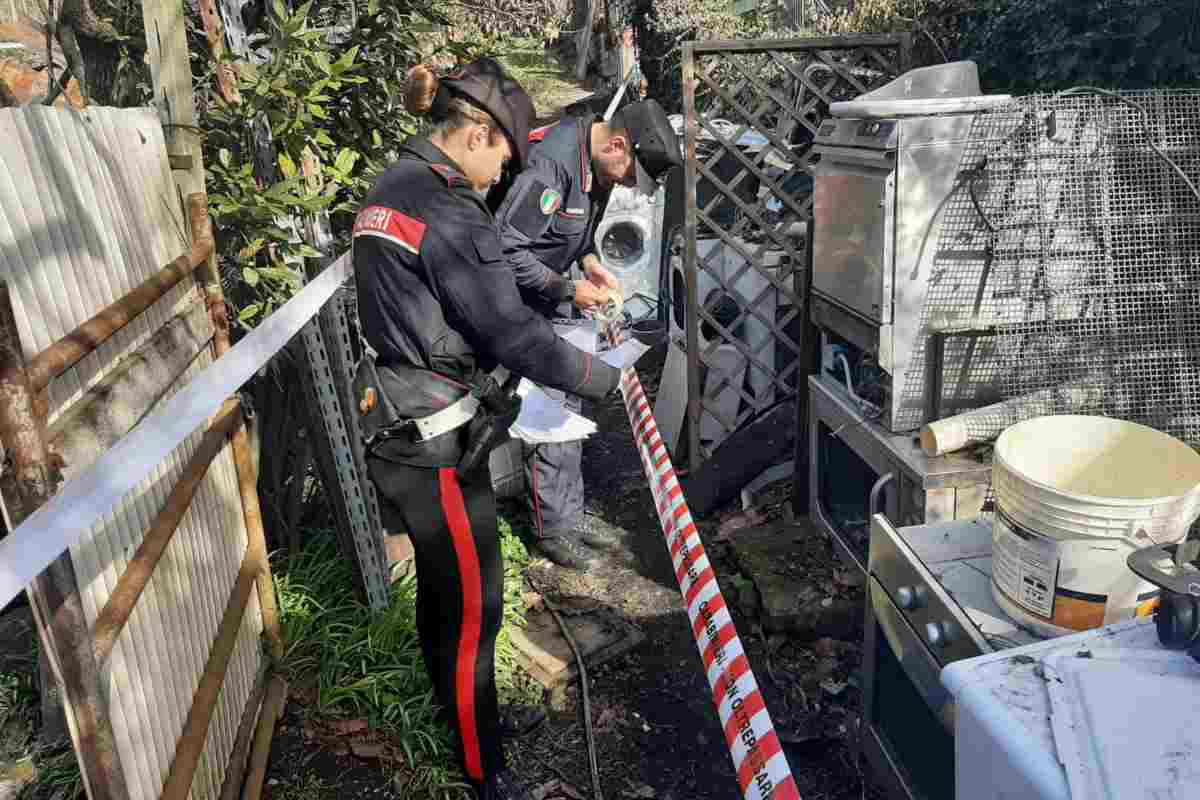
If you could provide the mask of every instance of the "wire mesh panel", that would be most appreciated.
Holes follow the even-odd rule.
[[[923,320],[927,330],[951,332],[938,361],[945,377],[940,402],[968,396],[981,382],[997,385],[1009,404],[995,413],[972,417],[981,439],[1019,418],[1048,413],[1098,413],[1143,423],[1200,447],[1200,191],[1200,91],[1115,93],[1076,89],[1060,94],[1027,96],[976,118],[960,165],[958,186],[946,204]],[[918,392],[923,367],[910,371],[905,392]]]
[[[831,102],[851,99],[899,76],[908,60],[909,37],[889,35],[758,41],[694,43],[684,47],[683,68],[687,158],[687,209],[685,250],[689,412],[689,457],[695,469],[725,437],[773,404],[796,395],[804,324],[806,238],[812,205],[812,178],[806,169],[807,152]]]

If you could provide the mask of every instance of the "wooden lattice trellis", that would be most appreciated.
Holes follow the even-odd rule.
[[[780,400],[795,397],[801,368],[807,306],[807,225],[812,213],[811,180],[806,167],[810,145],[832,102],[850,99],[892,80],[908,68],[911,40],[907,35],[868,35],[824,38],[692,43],[684,47],[682,63],[687,146],[684,267],[686,278],[686,329],[688,357],[688,454],[693,469],[709,455],[702,431],[716,442]]]

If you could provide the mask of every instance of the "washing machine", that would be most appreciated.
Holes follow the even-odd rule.
[[[781,294],[758,268],[743,269],[747,262],[739,250],[757,255],[763,244],[735,240],[736,247],[718,239],[697,240],[698,276],[697,296],[704,310],[755,356],[753,362],[707,319],[700,320],[698,345],[706,360],[702,369],[704,408],[700,418],[700,446],[708,454],[733,432],[725,425],[734,423],[751,396],[755,407],[762,410],[774,402],[776,390],[772,376],[779,368],[772,325],[781,312]],[[687,408],[687,280],[682,257],[671,258],[669,333],[670,347],[654,412],[661,434],[672,454],[676,453]],[[783,266],[785,255],[777,250],[760,254],[758,262],[767,269]],[[744,310],[753,306],[758,315],[741,316]]]
[[[647,197],[625,186],[615,186],[612,190],[605,213],[595,233],[595,247],[602,264],[616,276],[623,288],[625,308],[634,322],[657,317],[660,289],[660,273],[663,255],[663,217],[665,205],[665,190],[661,186],[653,197]]]

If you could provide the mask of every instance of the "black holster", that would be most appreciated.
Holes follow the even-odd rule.
[[[480,402],[480,406],[471,422],[467,425],[466,444],[458,466],[459,473],[469,477],[488,463],[491,452],[509,439],[509,430],[519,416],[522,398],[515,392],[519,378],[511,377],[501,386],[490,376],[485,376],[474,390]]]

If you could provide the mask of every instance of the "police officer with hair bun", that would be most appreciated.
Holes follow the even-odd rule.
[[[528,793],[506,768],[501,738],[526,732],[546,718],[541,708],[500,709],[494,677],[494,650],[503,615],[503,567],[487,453],[504,437],[520,406],[513,388],[518,376],[577,395],[601,400],[616,389],[620,372],[557,337],[549,321],[523,303],[485,198],[507,168],[515,175],[527,164],[533,105],[525,91],[492,59],[482,59],[445,78],[422,66],[411,71],[404,90],[407,109],[432,120],[432,132],[405,140],[398,161],[377,180],[358,215],[353,232],[353,260],[362,333],[370,349],[358,367],[354,388],[367,448],[369,473],[383,501],[386,527],[408,531],[414,544],[418,584],[417,615],[423,654],[443,711],[457,732],[463,768],[481,800],[526,800]]]

